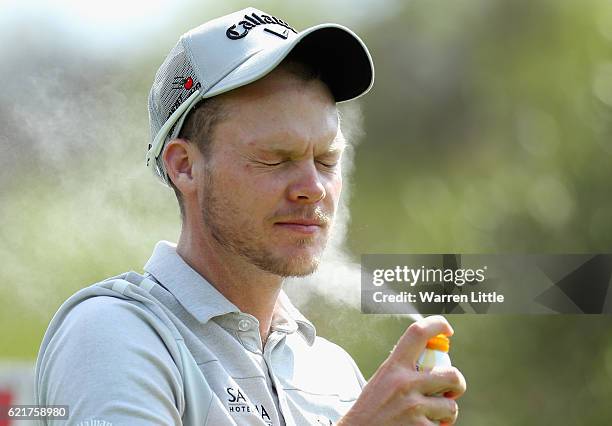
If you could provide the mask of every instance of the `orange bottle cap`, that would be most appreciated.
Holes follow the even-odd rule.
[[[446,335],[440,334],[428,340],[426,347],[429,349],[436,350],[444,352],[448,352],[450,347],[450,340]]]

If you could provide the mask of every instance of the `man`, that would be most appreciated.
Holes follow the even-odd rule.
[[[284,277],[308,275],[315,270],[330,233],[341,190],[341,161],[345,143],[339,126],[336,102],[352,99],[368,91],[374,78],[370,55],[360,39],[345,27],[329,24],[298,32],[283,20],[250,7],[209,22],[183,35],[158,71],[149,99],[152,140],[146,163],[177,193],[183,225],[178,245],[159,242],[142,275],[130,272],[79,291],[63,304],[49,326],[37,361],[37,404],[68,404],[71,424],[186,425],[367,425],[454,423],[457,413],[456,399],[465,391],[465,382],[456,368],[416,373],[414,365],[428,338],[440,333],[453,334],[443,317],[430,317],[411,326],[385,362],[367,384],[347,352],[317,335],[313,325],[296,310],[281,289]]]

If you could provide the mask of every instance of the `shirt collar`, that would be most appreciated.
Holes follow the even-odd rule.
[[[149,273],[173,294],[181,305],[195,318],[202,324],[207,322],[214,317],[241,311],[203,277],[186,263],[176,251],[176,244],[166,241],[160,241],[156,245],[152,255],[144,267],[145,271]],[[288,332],[299,331],[309,345],[313,345],[316,335],[316,330],[313,324],[300,313],[291,302],[283,290],[281,290],[276,304],[272,322],[273,327]]]
[[[303,316],[291,302],[285,292],[281,289],[276,303],[272,321],[272,327],[280,329],[286,328],[288,332],[298,331],[310,346],[314,343],[316,335],[316,330],[313,324]]]

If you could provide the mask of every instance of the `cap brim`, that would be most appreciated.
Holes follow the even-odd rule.
[[[288,54],[294,51],[299,54],[300,59],[311,65],[320,72],[321,78],[329,87],[336,102],[351,100],[364,94],[372,87],[374,78],[374,69],[371,57],[366,47],[359,37],[347,28],[336,24],[322,24],[307,29],[301,32],[288,43],[283,43],[271,49],[262,50],[254,54],[202,94],[200,98],[209,98],[248,84],[261,78],[277,67]]]

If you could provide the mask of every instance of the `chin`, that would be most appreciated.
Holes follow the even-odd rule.
[[[317,260],[317,262],[313,262],[306,265],[305,264],[295,265],[289,265],[281,271],[278,271],[280,276],[285,277],[304,277],[313,274],[317,270],[319,263]]]
[[[301,277],[309,275],[315,272],[319,265],[321,257],[321,250],[312,250],[312,248],[303,248],[296,250],[288,250],[279,256],[269,260],[263,269],[280,276],[285,277]]]

